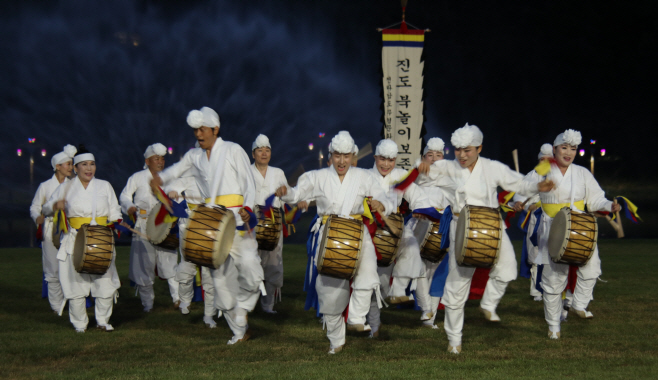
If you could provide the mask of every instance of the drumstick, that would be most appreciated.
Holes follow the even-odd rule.
[[[518,174],[520,172],[519,168],[518,151],[517,149],[514,149],[512,152],[514,162],[515,166],[515,168]]]
[[[385,216],[386,215],[380,213],[381,218],[392,233],[397,236],[401,236],[401,231],[391,222],[390,222],[389,218]]]
[[[126,228],[132,232],[136,234],[145,239],[150,241],[150,238],[145,234],[144,234],[137,230],[133,228],[129,225],[123,221],[119,224],[122,226]]]

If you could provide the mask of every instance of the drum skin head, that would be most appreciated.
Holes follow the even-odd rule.
[[[551,258],[554,262],[558,262],[562,257],[567,247],[568,242],[567,237],[568,232],[571,226],[570,219],[571,210],[566,207],[557,212],[553,220],[549,233],[548,242],[548,252]]]
[[[219,252],[213,258],[213,265],[215,269],[219,268],[224,263],[228,257],[233,244],[236,228],[236,220],[232,211],[228,210],[228,213],[225,218],[227,220],[222,220],[223,229],[220,227],[216,234],[216,241],[214,247],[215,252]]]
[[[201,205],[191,212],[187,226],[182,233],[183,245],[183,256],[186,261],[211,268],[218,269],[225,261],[228,257],[233,244],[236,226],[236,221],[233,212],[222,206],[216,205],[212,206],[206,205]]]
[[[466,267],[481,268],[491,268],[496,265],[499,258],[500,247],[505,233],[503,221],[498,209],[482,206],[466,205],[462,210],[457,221],[457,225],[455,239],[455,258],[458,265]]]
[[[166,239],[170,232],[174,223],[166,223],[164,222],[156,226],[155,223],[155,219],[160,210],[163,206],[160,202],[158,205],[154,206],[149,215],[147,220],[146,227],[146,234],[149,238],[150,242],[156,245],[162,243]]]
[[[72,256],[74,268],[78,273],[82,268],[86,254],[85,246],[86,240],[86,232],[89,225],[85,224],[78,230],[76,238],[73,252]]]
[[[469,218],[469,211],[468,207],[464,207],[461,212],[457,222],[457,227],[455,233],[455,257],[458,265],[462,265],[464,259],[466,247],[465,241],[467,232],[466,223]]]
[[[421,250],[423,244],[427,238],[431,230],[432,223],[428,220],[424,219],[418,219],[417,223],[414,229],[414,236],[418,242],[421,246]]]
[[[360,225],[360,230],[358,233],[359,237],[358,238],[359,244],[356,261],[354,266],[350,272],[351,273],[344,274],[340,276],[336,274],[326,273],[322,273],[323,263],[324,263],[327,250],[326,242],[329,240],[328,235],[331,229],[332,219],[340,221],[342,219],[351,221],[352,219],[345,218],[335,215],[331,215],[323,227],[323,238],[319,248],[317,259],[317,267],[318,273],[338,278],[349,279],[353,278],[360,265],[362,257],[361,251],[363,248],[363,240],[365,227],[361,221],[357,221]],[[340,226],[340,222],[336,223]]]

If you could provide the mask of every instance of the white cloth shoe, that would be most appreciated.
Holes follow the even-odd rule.
[[[421,321],[427,321],[431,319],[434,315],[434,313],[430,311],[426,311],[428,312],[423,312],[420,318]]]
[[[208,327],[212,329],[217,327],[217,323],[214,320],[212,316],[204,316],[203,321]]]
[[[184,315],[186,315],[190,313],[189,308],[189,306],[182,306],[181,304],[180,309],[181,313]]]
[[[534,297],[534,301],[543,301],[543,299],[542,295],[539,295]]]
[[[571,311],[575,312],[580,318],[585,319],[591,319],[593,318],[593,314],[591,312],[584,310],[579,310],[572,308],[571,307]]]
[[[371,327],[367,324],[347,324],[347,330],[352,331],[362,332],[366,332],[371,331]]]
[[[560,332],[553,332],[549,330],[548,333],[548,335],[549,339],[554,340],[558,340],[560,337]]]
[[[342,351],[343,347],[343,345],[342,345],[338,347],[330,347],[330,349],[327,353],[331,355],[336,354]]]
[[[449,344],[447,351],[452,354],[460,354],[461,352],[461,345],[454,347],[450,345]]]
[[[234,345],[238,343],[247,341],[250,337],[250,332],[251,331],[247,330],[242,338],[237,338],[237,336],[233,336],[227,343],[227,345]]]
[[[432,329],[439,329],[439,328],[436,324],[424,322],[423,324],[422,322],[422,327]]]
[[[75,329],[76,333],[85,333],[86,329],[82,328],[77,328]]]
[[[486,319],[492,322],[500,322],[500,318],[499,317],[496,313],[495,310],[493,311],[480,307],[480,309],[484,315]]]
[[[115,330],[111,324],[106,324],[104,325],[97,325],[97,329],[99,329],[105,332],[111,332]]]

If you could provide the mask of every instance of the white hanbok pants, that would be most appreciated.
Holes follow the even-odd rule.
[[[444,296],[441,301],[445,308],[444,327],[451,346],[461,346],[464,317],[464,307],[470,292],[470,285],[475,268],[458,266],[455,257],[455,235],[458,217],[452,219],[450,231],[449,270],[444,291]],[[480,305],[484,309],[495,311],[502,297],[509,282],[517,278],[517,264],[512,244],[506,232],[503,232],[497,264],[491,269],[488,281]]]
[[[53,227],[52,218],[46,218],[44,222],[43,229],[42,254],[42,261],[44,276],[47,283],[48,294],[48,298],[51,309],[58,313],[65,301],[59,278],[59,263],[57,259],[58,251],[53,244],[52,239],[52,229]]]

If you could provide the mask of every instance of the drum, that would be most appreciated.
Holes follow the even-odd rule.
[[[441,261],[448,251],[448,249],[441,249],[442,234],[439,231],[440,223],[422,219],[417,222],[414,232],[414,235],[419,243],[420,249],[420,254],[421,258],[434,263],[437,263]]]
[[[185,260],[198,265],[216,269],[223,264],[227,258],[232,247],[236,226],[236,221],[233,212],[222,206],[218,205],[201,205],[191,212],[188,225],[183,234],[183,255]]]
[[[388,226],[379,229],[378,227],[372,240],[377,249],[377,251],[382,258],[377,261],[377,265],[381,267],[388,267],[399,256],[399,243],[401,239],[401,234],[403,233],[404,221],[402,214],[395,213],[388,216],[389,222],[392,223],[400,235],[399,236],[392,232]]]
[[[550,229],[548,241],[548,251],[553,262],[579,266],[583,266],[589,261],[592,256],[597,244],[598,230],[598,225],[594,214],[574,212],[569,207],[561,209],[555,216]]]
[[[258,218],[258,224],[255,229],[259,250],[271,251],[275,249],[280,239],[282,228],[282,216],[279,208],[272,208],[272,213],[274,217],[274,221],[270,218],[265,217],[263,213],[264,206],[256,206],[256,214]]]
[[[320,246],[317,262],[317,270],[321,274],[343,279],[350,279],[355,275],[359,265],[361,256],[362,240],[364,232],[364,226],[362,221],[340,217],[335,215],[330,215],[323,227],[323,240]]]
[[[75,270],[79,273],[101,275],[106,273],[110,266],[114,250],[114,238],[113,231],[107,226],[83,224],[79,229],[76,237],[72,259]]]
[[[174,251],[178,249],[179,245],[179,239],[176,233],[172,233],[175,229],[178,223],[178,219],[172,223],[163,222],[157,226],[155,222],[156,217],[163,205],[160,203],[153,207],[147,219],[146,226],[146,234],[152,244],[161,248]]]
[[[497,208],[492,208],[480,206],[466,205],[462,210],[458,219],[455,237],[455,257],[458,264],[462,266],[481,268],[491,268],[497,261],[500,248],[504,232],[502,228],[503,225],[502,218]]]

